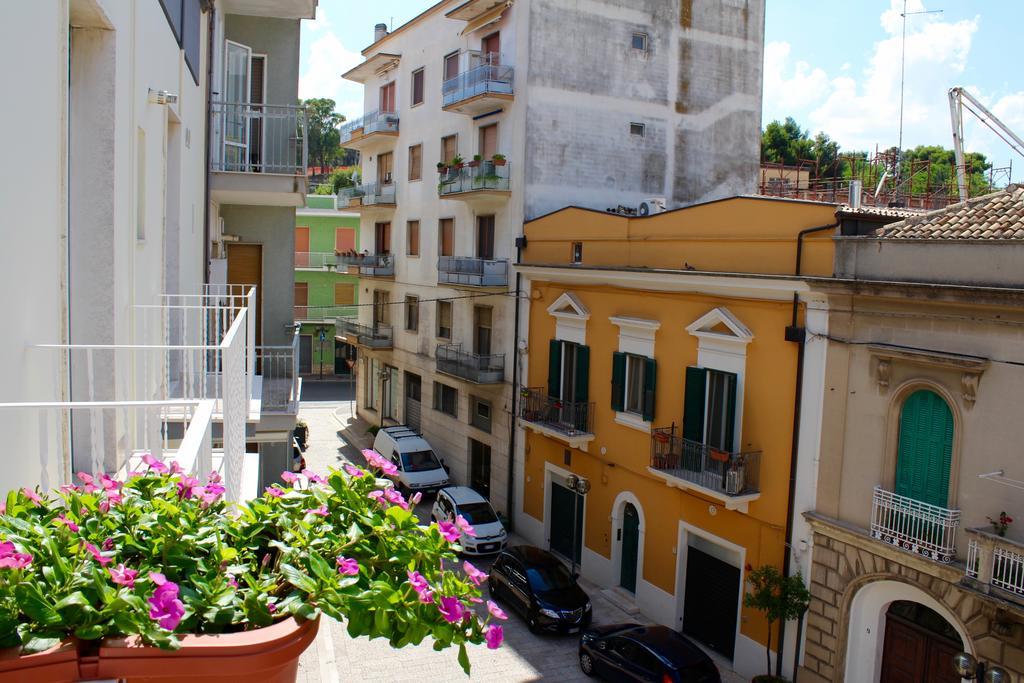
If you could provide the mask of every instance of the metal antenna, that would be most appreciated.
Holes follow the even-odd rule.
[[[906,9],[907,5],[907,0],[903,0],[903,11],[900,16],[902,17],[901,67],[900,98],[898,139],[895,174],[896,192],[898,198],[899,189],[902,178],[902,150],[904,99],[905,71],[906,22],[908,14],[912,15],[942,13],[944,10],[925,10],[908,13]]]

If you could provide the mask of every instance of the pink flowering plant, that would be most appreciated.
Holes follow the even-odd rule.
[[[491,649],[501,644],[500,612],[483,605],[478,586],[483,574],[470,565],[464,574],[455,566],[458,534],[435,524],[421,526],[407,501],[376,477],[387,472],[371,463],[376,472],[332,471],[326,476],[285,477],[254,500],[236,505],[224,501],[225,487],[216,474],[200,479],[151,457],[143,472],[133,472],[126,482],[84,474],[52,495],[28,488],[10,492],[0,510],[0,647],[19,647],[28,654],[73,637],[85,641],[137,635],[146,644],[172,649],[178,646],[178,634],[235,632],[260,628],[290,616],[307,621],[324,613],[344,623],[352,637],[386,638],[396,648],[432,639],[436,650],[457,645],[459,663],[469,672],[466,643],[486,643]]]

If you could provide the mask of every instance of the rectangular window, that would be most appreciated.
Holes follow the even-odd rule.
[[[309,319],[308,306],[308,283],[303,282],[301,283],[297,282],[294,286],[294,314],[296,320],[304,320]]]
[[[644,374],[645,358],[627,353],[626,362],[625,399],[625,412],[637,414],[642,414],[643,410],[644,380]]]
[[[393,181],[393,152],[377,154],[377,180],[380,185],[390,185]]]
[[[390,254],[390,248],[391,244],[390,237],[390,222],[375,223],[375,253],[379,255],[384,254]]]
[[[588,400],[589,378],[589,347],[571,342],[551,339],[549,346],[548,391],[550,397],[569,402],[584,402]]]
[[[450,135],[442,138],[441,141],[441,154],[440,161],[446,164],[450,163],[458,154],[458,140],[457,135]]]
[[[396,91],[394,81],[380,87],[380,93],[379,108],[381,112],[392,113],[396,112],[396,104],[395,95]]]
[[[373,295],[373,319],[374,325],[385,325],[389,324],[390,318],[390,292],[381,290],[374,290]]]
[[[454,256],[454,219],[450,218],[446,218],[439,221],[439,256]]]
[[[642,123],[632,122],[630,124],[630,134],[634,136],[643,137],[645,136],[645,124]]]
[[[583,242],[573,242],[572,247],[571,262],[575,264],[583,263],[582,262],[583,246]]]
[[[457,417],[457,389],[439,382],[434,382],[434,409],[453,417]]]
[[[420,180],[422,176],[422,145],[418,144],[409,147],[409,166],[408,179],[411,181]]]
[[[496,31],[482,39],[481,44],[481,56],[485,63],[492,65],[499,65],[500,43],[500,32]]]
[[[474,306],[474,353],[483,356],[491,355],[492,313],[492,308],[489,306]]]
[[[146,134],[144,129],[140,127],[137,129],[136,170],[136,234],[138,240],[144,240],[146,235]]]
[[[437,301],[437,338],[450,339],[452,332],[452,301]]]
[[[482,431],[490,433],[492,421],[492,408],[490,402],[471,395],[470,400],[470,415],[469,420],[471,425]]]
[[[736,374],[713,370],[707,370],[707,397],[705,427],[705,439],[704,443],[718,449],[731,452],[734,446],[732,437],[734,429],[736,388]]]
[[[483,160],[490,160],[498,150],[498,123],[480,127],[479,140],[479,153]]]
[[[648,46],[648,34],[640,32],[634,32],[632,36],[631,44],[632,48],[637,50],[646,51]]]
[[[351,283],[340,283],[335,283],[334,292],[334,304],[341,306],[350,306],[355,304],[355,284]]]
[[[657,372],[655,359],[647,356],[616,351],[613,355],[612,372],[612,395],[611,408],[619,413],[627,413],[639,416],[648,423],[654,419],[656,379]]]
[[[454,52],[444,57],[444,80],[449,80],[458,76],[459,72],[459,52]]]
[[[422,103],[424,98],[424,68],[416,69],[412,74],[412,100],[411,105],[415,106]]]
[[[420,222],[417,220],[411,220],[407,222],[407,255],[412,256],[420,256]]]
[[[405,327],[406,331],[414,332],[418,332],[419,316],[419,298],[408,294],[405,298]]]
[[[477,258],[484,259],[490,260],[494,258],[495,222],[495,218],[492,214],[491,216],[477,216]]]
[[[335,229],[335,250],[339,253],[346,253],[355,249],[355,230],[348,228],[342,228],[340,227]]]

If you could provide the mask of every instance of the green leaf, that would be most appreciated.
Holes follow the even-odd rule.
[[[232,607],[216,607],[206,610],[203,614],[203,619],[208,622],[219,625],[228,625],[233,623],[237,611]]]
[[[307,603],[301,603],[297,608],[292,611],[293,615],[302,619],[309,620],[314,620],[320,614],[320,610],[316,607]]]
[[[459,648],[458,661],[466,675],[469,675],[471,666],[468,656],[467,650],[464,643],[460,643]]]
[[[326,561],[319,555],[314,553],[309,555],[309,562],[311,571],[322,581],[326,583],[333,581],[336,573]]]
[[[316,591],[317,585],[315,581],[308,575],[302,572],[293,566],[288,564],[281,564],[281,571],[289,582],[299,590],[308,593],[312,593]]]
[[[44,633],[40,634],[30,634],[23,638],[22,652],[27,654],[39,652],[55,647],[60,641],[59,635]]]
[[[59,614],[40,592],[37,585],[23,583],[15,586],[15,594],[22,609],[29,618],[43,626],[51,627],[61,625],[64,621]]]
[[[96,624],[92,625],[79,627],[75,630],[74,635],[79,638],[85,640],[96,640],[102,637],[105,632],[104,626],[101,624]]]
[[[82,607],[91,605],[83,593],[76,591],[60,600],[53,608],[57,610],[61,610],[73,606]]]

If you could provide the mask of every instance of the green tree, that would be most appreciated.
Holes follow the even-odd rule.
[[[335,111],[335,100],[327,98],[312,98],[301,102],[307,109],[307,131],[308,157],[310,164],[321,168],[333,165],[341,155],[339,125],[345,121],[345,117]]]
[[[784,122],[774,121],[768,124],[762,136],[762,161],[792,165],[803,159],[808,159],[812,157],[812,142],[807,131],[801,129],[798,123],[791,117],[787,117]]]
[[[744,605],[762,612],[768,622],[768,635],[766,647],[767,675],[771,678],[771,660],[772,626],[778,620],[781,624],[799,617],[807,610],[811,597],[800,574],[794,576],[786,577],[772,565],[764,565],[751,571],[748,577],[751,589],[744,597]],[[781,677],[781,659],[776,659],[776,677]]]

